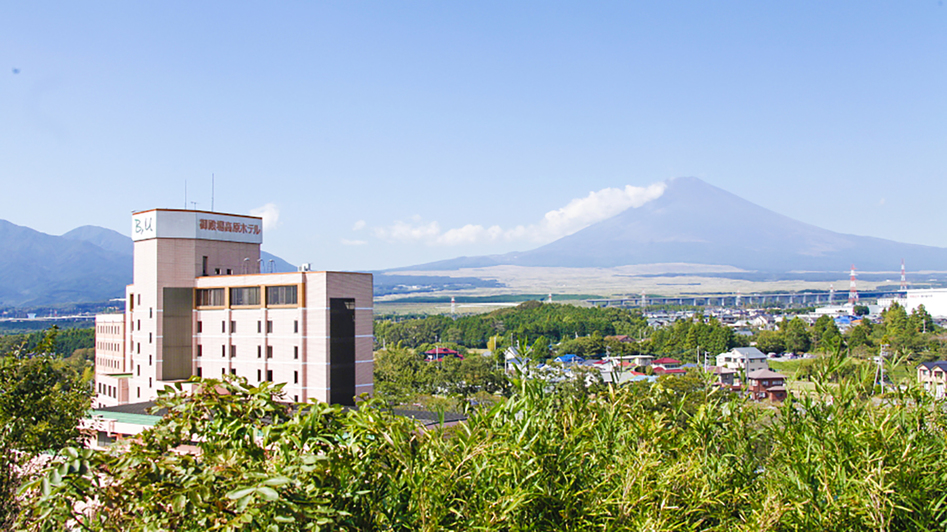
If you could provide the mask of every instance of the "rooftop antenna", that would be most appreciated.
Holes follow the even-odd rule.
[[[850,283],[849,304],[853,305],[857,302],[859,298],[856,286],[856,274],[854,264],[851,268],[850,279]]]
[[[187,180],[185,180],[184,183],[184,208],[186,211],[188,202],[187,199]]]
[[[214,210],[214,175],[212,172],[212,191],[211,212],[215,211]]]
[[[905,271],[905,265],[903,257],[901,263],[901,270],[900,287],[900,291],[906,291],[908,287],[907,285]]]
[[[196,207],[198,203],[199,202],[194,201],[192,201],[190,202],[192,206],[192,210],[197,210]]]

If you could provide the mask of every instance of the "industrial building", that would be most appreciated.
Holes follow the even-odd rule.
[[[104,314],[96,317],[96,408],[152,401],[163,386],[184,381],[192,376],[215,377],[234,375],[245,377],[251,384],[266,381],[284,383],[287,400],[302,402],[312,400],[351,405],[361,393],[372,394],[372,274],[299,270],[289,273],[261,273],[262,218],[193,210],[157,209],[133,213],[134,268],[133,283],[126,288],[125,314]]]

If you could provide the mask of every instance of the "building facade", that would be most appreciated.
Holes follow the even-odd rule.
[[[288,400],[354,404],[355,396],[372,391],[372,275],[364,273],[323,272],[261,273],[262,219],[255,217],[190,210],[157,209],[133,213],[134,269],[133,284],[126,288],[126,309],[124,315],[104,315],[97,318],[96,358],[97,402],[102,407],[153,400],[163,386],[183,381],[194,375],[215,378],[225,375],[243,376],[251,383],[267,381],[282,383]],[[104,347],[115,343],[114,328],[99,334],[99,319],[103,326],[121,320],[120,360]],[[117,389],[114,396],[101,392],[99,384]]]

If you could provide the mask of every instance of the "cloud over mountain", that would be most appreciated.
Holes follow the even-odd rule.
[[[372,228],[372,234],[377,238],[391,242],[419,242],[435,246],[449,246],[499,241],[536,243],[546,243],[571,234],[597,222],[607,219],[630,208],[636,208],[660,197],[664,192],[667,184],[662,182],[645,187],[626,186],[622,188],[608,188],[591,192],[585,197],[573,199],[565,206],[548,212],[537,223],[505,229],[497,225],[487,227],[479,224],[468,224],[461,227],[443,230],[437,221],[426,221],[418,215],[408,221],[399,220],[387,226]],[[355,224],[355,230],[363,228],[365,223],[360,221]]]

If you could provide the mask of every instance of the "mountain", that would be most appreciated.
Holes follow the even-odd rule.
[[[0,306],[32,306],[76,302],[98,301],[124,296],[124,287],[132,281],[132,256],[104,249],[90,242],[45,234],[4,220],[0,221]]]
[[[274,271],[278,273],[294,272],[297,271],[297,267],[293,265],[281,258],[265,251],[261,251],[261,258],[263,259],[264,267],[264,271],[269,271],[269,265],[271,260],[273,261]]]
[[[901,243],[884,239],[837,233],[795,220],[759,206],[696,178],[682,177],[669,180],[662,196],[636,208],[630,208],[612,217],[533,250],[500,255],[451,259],[397,270],[444,270],[501,265],[568,267],[610,267],[641,264],[682,263],[732,266],[747,270],[770,272],[815,271],[845,271],[853,263],[859,270],[880,271],[896,271],[903,257],[913,270],[947,270],[947,249],[935,247]]]
[[[110,229],[89,225],[85,225],[72,230],[62,235],[62,237],[67,239],[88,242],[108,251],[124,255],[133,255],[133,242],[131,238],[116,231]]]
[[[124,296],[126,286],[132,282],[133,243],[131,238],[113,230],[95,226],[81,226],[61,236],[54,236],[0,219],[0,307],[29,307],[73,303],[96,302]],[[275,272],[293,272],[297,268],[280,258],[264,251],[261,255],[267,267],[272,259]]]

